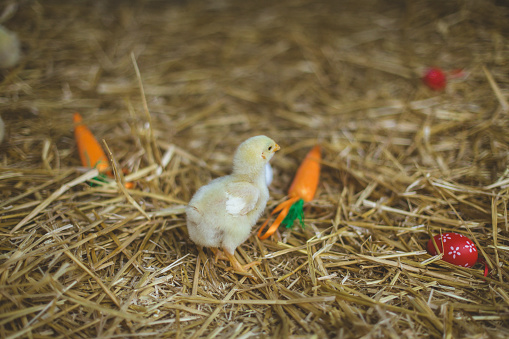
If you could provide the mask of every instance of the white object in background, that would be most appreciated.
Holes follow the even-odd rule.
[[[268,185],[269,187],[273,179],[273,170],[269,162],[265,166],[265,173],[267,187]]]
[[[2,143],[4,137],[5,131],[4,123],[0,115],[0,143]]]
[[[20,55],[20,44],[16,34],[10,31],[4,27],[0,25],[0,68],[9,68],[15,65],[19,61]]]

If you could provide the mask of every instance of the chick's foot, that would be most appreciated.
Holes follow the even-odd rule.
[[[217,248],[210,248],[211,250],[214,254],[214,262],[217,263],[219,259],[220,260],[229,260],[229,258],[225,255],[223,251]]]
[[[248,274],[248,269],[252,267],[253,266],[261,264],[262,263],[258,261],[254,261],[245,265],[240,264],[240,262],[236,259],[234,255],[229,253],[227,250],[223,250],[231,264],[234,271],[240,273],[244,274]]]

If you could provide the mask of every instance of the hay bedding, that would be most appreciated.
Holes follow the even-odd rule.
[[[311,337],[509,337],[508,236],[508,85],[508,9],[502,2],[484,1],[436,2],[376,1],[190,2],[135,1],[131,2],[25,1],[3,23],[20,35],[26,56],[16,68],[2,71],[0,109],[8,133],[0,149],[0,336],[6,338],[78,337]],[[237,251],[243,261],[262,259],[254,280],[228,272],[224,262],[214,263],[210,251],[198,249],[187,237],[183,207],[198,187],[230,170],[232,150],[247,137],[263,133],[275,138],[283,148],[273,160],[275,176],[267,213],[283,198],[297,167],[311,145],[322,143],[324,152],[322,178],[316,199],[306,207],[306,229],[283,230],[271,240],[259,241],[254,235]],[[96,136],[105,140],[118,168],[128,168],[137,187],[126,192],[115,184],[91,187],[85,182],[96,174],[80,167],[72,131],[72,114],[79,110]],[[432,259],[424,250],[430,235],[452,230],[472,237],[490,266],[490,275],[483,279],[481,263],[470,270]],[[445,92],[433,92],[422,85],[418,77],[426,66],[437,64],[446,69],[466,68],[467,78],[450,81]]]

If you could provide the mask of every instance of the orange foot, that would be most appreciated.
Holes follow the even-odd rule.
[[[252,276],[253,275],[248,273],[248,269],[252,267],[253,266],[261,264],[262,263],[258,261],[254,261],[245,265],[241,265],[234,255],[229,253],[227,250],[224,250],[224,253],[230,262],[232,266],[234,272],[240,273],[246,275]]]
[[[211,250],[214,254],[214,262],[217,263],[219,259],[220,260],[229,260],[229,258],[225,255],[223,251],[217,248],[210,248]]]

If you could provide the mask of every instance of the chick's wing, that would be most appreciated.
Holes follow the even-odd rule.
[[[247,182],[235,182],[229,183],[226,187],[226,193],[227,197],[226,206],[226,211],[230,214],[234,216],[241,216],[247,214],[254,209],[259,198],[260,192],[258,188],[252,184]]]

